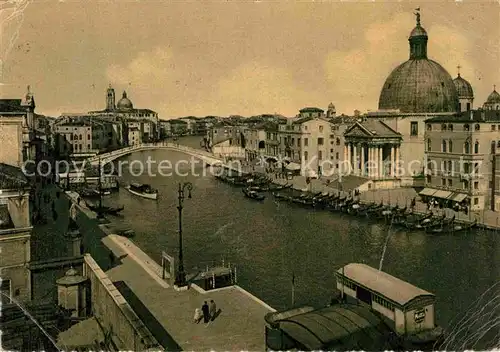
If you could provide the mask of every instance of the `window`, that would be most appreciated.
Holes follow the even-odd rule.
[[[324,143],[324,138],[318,138],[318,145],[323,145]]]
[[[496,125],[491,125],[491,130],[494,131],[496,130]]]
[[[465,180],[463,182],[463,188],[464,190],[468,190],[469,188],[469,181]]]
[[[336,145],[340,145],[341,141],[340,143],[340,138],[337,138],[336,141]]]
[[[446,152],[447,150],[447,143],[444,139],[442,142],[442,152]]]
[[[474,189],[477,190],[479,189],[479,182],[475,181],[477,182],[474,182]]]
[[[337,151],[336,155],[336,159],[339,159],[339,153]]]
[[[12,297],[11,290],[11,280],[3,280],[1,281],[0,290],[0,302],[5,303],[11,303],[11,299],[10,298]]]
[[[430,184],[432,180],[432,179],[431,175],[427,175],[426,178],[427,185],[428,184]]]
[[[449,131],[453,131],[453,124],[449,124],[448,127],[448,129]]]
[[[88,150],[92,149],[91,148],[90,144],[88,144],[87,147]]]
[[[470,111],[471,107],[471,104],[469,103],[467,103],[467,111]]]
[[[304,130],[307,131],[307,126],[304,126]]]
[[[476,141],[474,147],[474,153],[477,154],[479,153],[479,143],[480,142]]]
[[[330,153],[333,153],[335,151],[332,149],[330,149]]]
[[[467,140],[464,144],[464,153],[466,154],[470,154],[470,144]]]
[[[297,138],[297,146],[301,147],[300,146],[301,139],[299,138]]]
[[[478,198],[474,198],[473,203],[474,201],[474,205],[478,205],[479,203],[479,199]]]
[[[470,128],[469,124],[464,124],[463,128],[465,132],[466,131],[469,131],[470,129]]]
[[[427,142],[427,151],[431,151],[432,150],[431,145],[432,145],[431,140],[432,139],[428,139]]]
[[[322,151],[318,151],[318,160],[322,160]]]
[[[323,127],[321,124],[319,127],[319,131],[320,133],[323,132]]]
[[[449,140],[448,145],[448,150],[451,154],[453,151],[453,144],[452,140]]]
[[[458,111],[462,111],[461,106],[463,105],[460,103],[458,103]]]
[[[426,125],[427,131],[432,131],[432,125],[431,124],[428,124]]]
[[[91,138],[90,134],[88,134],[87,139],[90,140]]]
[[[308,146],[308,138],[304,138],[304,146]]]
[[[479,131],[480,130],[480,126],[481,125],[477,124],[475,126],[475,131]]]
[[[441,181],[442,185],[442,186],[446,186],[446,179],[444,178],[442,178],[442,183]]]
[[[452,187],[452,179],[448,179],[448,187]]]
[[[410,122],[410,136],[418,136],[418,123],[417,121],[414,121]]]
[[[79,135],[79,140],[82,140],[83,138],[82,134]]]
[[[308,152],[306,151],[304,151],[304,160],[307,161],[308,159]]]

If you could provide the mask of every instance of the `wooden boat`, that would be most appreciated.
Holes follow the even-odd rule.
[[[246,197],[254,200],[263,201],[265,198],[265,196],[255,191],[251,190],[247,188],[243,188],[242,191]]]
[[[290,184],[286,184],[284,185],[270,185],[269,187],[269,191],[280,191],[282,190],[291,188],[294,185]]]
[[[431,212],[425,215],[416,217],[411,220],[407,219],[415,215],[413,213],[409,214],[406,220],[401,223],[409,230],[416,228],[416,226],[421,224],[423,223],[430,222],[432,218],[435,215]]]
[[[428,226],[426,229],[427,232],[430,232],[435,229],[443,229],[452,228],[455,220],[455,216],[451,217],[453,218],[445,219],[447,218],[444,219],[440,222],[438,222],[433,225]]]
[[[446,215],[442,214],[444,215],[439,218],[435,219],[430,218],[423,221],[417,224],[414,229],[421,229],[425,230],[430,227],[433,227],[440,226],[446,218]]]
[[[131,229],[123,229],[121,230],[117,230],[117,235],[128,238],[132,238],[135,237],[135,232]]]
[[[147,184],[143,184],[133,183],[126,187],[126,188],[129,192],[135,195],[148,199],[157,200],[158,194],[158,190],[154,189],[149,185]]]
[[[87,207],[91,210],[99,214],[107,215],[106,214],[112,215],[116,215],[124,209],[124,206],[115,207],[109,206],[87,204]]]

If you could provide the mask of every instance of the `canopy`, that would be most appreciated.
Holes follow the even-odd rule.
[[[467,194],[459,193],[455,193],[450,199],[453,201],[460,203],[461,202],[467,198]]]
[[[430,188],[424,188],[419,194],[419,195],[424,196],[431,196],[435,194],[437,190]]]
[[[301,169],[301,165],[293,162],[291,162],[286,166],[286,170],[287,169],[292,171],[299,170]]]

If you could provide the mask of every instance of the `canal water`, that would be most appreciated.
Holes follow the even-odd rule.
[[[122,179],[123,183],[135,182],[148,183],[159,190],[159,201],[146,200],[132,195],[122,188],[119,193],[108,197],[110,202],[124,205],[123,217],[119,220],[136,231],[135,242],[155,260],[160,261],[162,249],[173,255],[178,253],[178,236],[177,190],[179,182],[189,181],[193,183],[192,199],[185,199],[183,216],[184,252],[186,267],[193,270],[213,260],[224,259],[236,265],[240,285],[278,310],[291,307],[292,277],[295,276],[295,304],[323,306],[330,301],[335,284],[334,271],[349,262],[363,263],[378,268],[387,242],[382,270],[437,295],[437,323],[446,328],[453,319],[461,319],[474,301],[500,279],[500,238],[497,233],[481,231],[460,235],[435,236],[419,232],[409,232],[393,229],[388,240],[388,226],[325,211],[307,209],[275,202],[270,195],[262,204],[245,198],[240,189],[231,187],[209,176],[133,176],[125,169]],[[173,163],[187,158],[184,154],[170,151],[149,151],[130,155],[127,160],[168,160]],[[202,168],[200,163],[194,170],[201,172]],[[180,170],[188,171],[192,167],[184,166]]]

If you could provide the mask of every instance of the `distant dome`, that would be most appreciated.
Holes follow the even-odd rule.
[[[332,103],[331,102],[328,106],[329,109],[334,108],[335,108],[334,104]]]
[[[458,75],[453,81],[454,84],[459,98],[473,98],[474,96],[473,90],[471,85],[468,81],[464,79],[458,73]]]
[[[456,112],[458,108],[458,94],[451,76],[440,64],[427,58],[427,43],[428,39],[427,32],[420,26],[420,16],[418,13],[416,27],[412,30],[409,38],[410,50],[410,59],[393,70],[386,80],[381,91],[379,102],[379,110],[399,110],[403,113],[426,113],[449,112]]]
[[[500,95],[494,88],[494,90],[488,97],[486,103],[500,103]]]
[[[127,95],[125,91],[124,90],[122,97],[118,102],[117,105],[117,109],[120,110],[129,110],[133,109],[133,105],[130,99],[127,98]]]

